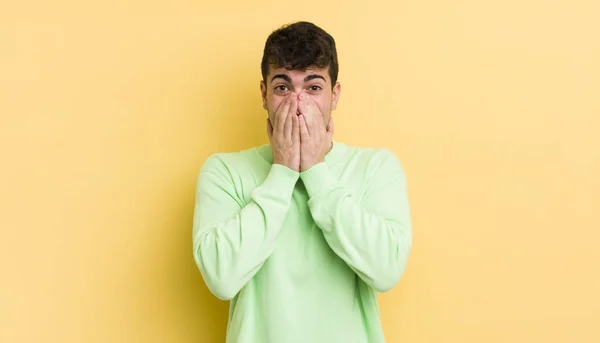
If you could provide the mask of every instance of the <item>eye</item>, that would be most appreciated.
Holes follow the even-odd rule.
[[[284,92],[288,90],[288,87],[285,85],[279,85],[275,87],[275,90],[279,92]]]
[[[309,87],[311,91],[317,92],[318,91],[322,90],[322,87],[318,85],[313,85]]]

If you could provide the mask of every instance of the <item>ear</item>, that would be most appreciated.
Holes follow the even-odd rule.
[[[341,91],[341,85],[339,81],[336,81],[336,83],[332,91],[332,105],[331,109],[334,110],[337,108],[337,103],[339,99]]]
[[[262,103],[263,109],[267,110],[267,102],[266,98],[267,94],[267,88],[265,83],[262,79],[260,82],[260,86],[262,99]]]

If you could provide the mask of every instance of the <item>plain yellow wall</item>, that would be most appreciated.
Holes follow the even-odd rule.
[[[407,170],[414,225],[414,247],[404,278],[394,290],[381,296],[382,319],[388,343],[463,342],[600,342],[600,4],[596,1],[314,1],[294,2],[262,1],[47,1],[3,2],[0,8],[0,248],[0,342],[223,342],[228,305],[209,294],[193,261],[191,247],[192,216],[196,175],[205,158],[216,151],[234,151],[267,142],[259,92],[259,64],[266,35],[282,24],[304,18],[324,27],[337,39],[340,58],[341,103],[335,113],[336,139],[350,144],[389,148],[396,152]]]

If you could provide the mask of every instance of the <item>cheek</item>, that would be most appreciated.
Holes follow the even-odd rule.
[[[267,107],[269,114],[274,114],[279,106],[282,100],[280,98],[276,97],[269,97],[265,100],[267,100]]]
[[[330,114],[331,104],[324,99],[315,99],[317,106],[320,111],[324,116],[328,116]]]

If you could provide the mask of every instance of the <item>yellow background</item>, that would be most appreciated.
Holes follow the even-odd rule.
[[[335,113],[337,140],[350,144],[389,148],[396,152],[407,170],[414,225],[414,246],[404,278],[394,290],[381,296],[382,319],[388,343],[455,342],[600,342],[600,4],[596,1],[310,1],[298,2],[262,1],[3,1],[0,7],[0,229],[0,342],[223,342],[228,304],[215,299],[207,290],[192,260],[191,227],[196,173],[208,155],[218,151],[234,151],[267,142],[259,92],[260,60],[267,35],[282,24],[304,18],[324,27],[337,39],[340,59],[341,100]]]

